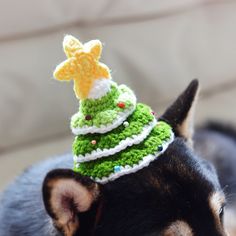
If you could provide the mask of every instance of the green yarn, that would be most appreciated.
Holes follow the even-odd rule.
[[[111,156],[105,157],[92,161],[80,163],[79,167],[74,166],[74,171],[82,174],[88,176],[95,178],[100,178],[107,177],[114,172],[114,167],[117,166],[123,166],[123,167],[127,165],[132,166],[139,163],[144,157],[150,154],[154,154],[158,151],[158,147],[171,138],[171,132],[172,134],[171,128],[166,122],[160,121],[157,126],[155,126],[147,138],[140,144],[129,147],[122,151]]]
[[[80,127],[81,128],[85,126],[94,126],[99,127],[103,125],[107,125],[112,123],[118,116],[120,112],[123,112],[130,109],[135,106],[135,96],[131,90],[127,86],[123,85],[118,86],[114,83],[113,83],[110,90],[107,94],[102,97],[98,99],[86,99],[80,101],[80,107],[79,112],[72,116],[71,123],[71,127],[76,128]],[[125,108],[121,108],[117,106],[117,102],[125,102]],[[93,118],[90,120],[85,119],[86,115],[89,115]]]
[[[143,126],[148,125],[152,120],[153,122],[154,117],[151,113],[151,108],[145,104],[139,103],[136,108],[132,115],[129,116],[126,121],[130,124],[126,127],[122,124],[118,127],[107,133],[103,134],[94,134],[80,135],[76,136],[72,146],[73,154],[77,156],[80,155],[85,155],[86,153],[90,153],[94,150],[99,149],[103,150],[104,149],[108,149],[113,148],[119,144],[123,140],[134,135],[137,135],[141,133],[143,129]],[[91,144],[91,140],[96,140],[96,145]]]
[[[109,110],[113,109],[114,105],[114,100],[115,100],[119,97],[120,93],[116,86],[112,85],[111,88],[110,92],[109,92],[105,95],[102,97],[98,99],[89,99],[81,100],[80,102],[81,110],[83,114],[89,114],[93,115],[101,111],[102,110]]]

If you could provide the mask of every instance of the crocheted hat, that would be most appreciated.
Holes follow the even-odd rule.
[[[147,166],[161,154],[165,151],[168,146],[173,140],[174,136],[171,127],[166,123],[162,121],[157,121],[154,113],[149,106],[142,103],[136,103],[136,97],[133,91],[124,85],[118,85],[111,80],[110,72],[108,67],[99,61],[102,49],[102,43],[98,40],[93,40],[83,44],[72,36],[68,35],[64,37],[63,47],[68,59],[57,66],[54,73],[54,77],[58,80],[69,81],[74,79],[74,89],[76,96],[80,101],[78,112],[71,117],[71,127],[72,131],[76,136],[73,143],[74,167],[74,171],[87,176],[100,183],[106,183],[126,174],[133,173]]]

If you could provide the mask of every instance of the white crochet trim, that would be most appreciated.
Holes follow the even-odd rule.
[[[120,172],[110,174],[108,177],[103,177],[102,179],[96,178],[93,180],[99,183],[104,184],[110,181],[112,181],[124,175],[134,173],[143,168],[146,167],[159,156],[163,153],[165,152],[165,151],[172,142],[173,142],[174,138],[174,134],[172,131],[170,139],[162,144],[163,148],[164,149],[160,152],[156,152],[155,154],[151,155],[151,154],[144,157],[143,158],[139,163],[131,167],[132,166],[127,165],[124,167],[121,166],[121,171],[118,171]]]
[[[116,128],[124,122],[127,118],[127,117],[133,113],[136,107],[136,99],[135,97],[134,106],[130,109],[126,109],[125,111],[118,113],[118,118],[112,123],[106,126],[104,125],[99,126],[101,127],[94,126],[90,126],[76,127],[78,128],[71,127],[72,131],[75,135],[83,135],[89,133],[105,133],[110,131]]]
[[[102,157],[113,155],[116,153],[121,151],[128,147],[133,145],[138,144],[144,140],[150,133],[154,127],[157,123],[156,119],[154,118],[151,122],[143,127],[143,129],[140,134],[131,136],[132,137],[128,137],[120,142],[118,145],[113,148],[108,149],[104,149],[102,150],[98,148],[99,149],[94,150],[90,153],[83,155],[74,156],[74,161],[79,163],[91,161]]]
[[[102,79],[98,79],[94,81],[93,86],[89,93],[87,98],[92,99],[96,99],[100,98],[106,94],[111,90],[111,79],[100,78]]]

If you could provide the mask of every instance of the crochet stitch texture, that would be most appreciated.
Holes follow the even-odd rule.
[[[174,137],[171,127],[166,122],[156,120],[154,113],[149,106],[141,103],[136,103],[136,97],[132,90],[124,85],[118,85],[112,81],[108,67],[99,61],[102,49],[102,43],[98,40],[93,40],[83,45],[80,41],[72,36],[68,35],[64,38],[63,47],[68,59],[57,66],[53,76],[57,79],[67,81],[74,80],[74,89],[76,97],[80,99],[80,104],[78,112],[71,117],[71,126],[72,132],[76,135],[72,147],[74,158],[74,171],[87,176],[100,183],[106,183],[127,174],[133,173],[147,166],[166,150],[169,144],[173,141]]]

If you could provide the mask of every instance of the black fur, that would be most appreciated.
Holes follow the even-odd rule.
[[[236,210],[236,149],[236,131],[234,127],[229,125],[221,124],[218,122],[209,122],[202,127],[198,129],[194,137],[195,143],[195,151],[201,156],[212,163],[213,163],[218,173],[221,185],[223,187],[224,191],[229,198],[229,204],[235,204],[235,212]]]
[[[172,222],[178,220],[183,220],[189,223],[193,228],[197,235],[220,235],[215,230],[215,226],[213,220],[212,213],[209,209],[208,198],[210,193],[220,190],[220,186],[215,171],[209,172],[203,162],[197,160],[189,150],[181,139],[176,139],[174,143],[170,145],[167,151],[154,162],[149,167],[131,175],[122,177],[115,181],[104,186],[103,194],[106,202],[104,212],[107,212],[103,216],[100,222],[100,226],[97,230],[97,235],[127,235],[147,235],[151,234],[160,235],[162,230]]]
[[[181,134],[178,129],[178,126],[183,123],[188,116],[188,112],[189,113],[194,101],[198,90],[199,84],[198,79],[194,79],[189,85],[186,89],[178,98],[166,111],[163,116],[160,117],[160,120],[163,120],[170,124],[174,131],[177,136],[181,135]]]
[[[232,141],[236,142],[236,131],[235,127],[231,124],[227,124],[215,121],[209,121],[200,129],[202,129],[210,131],[216,132],[221,135],[224,135],[231,139]]]

